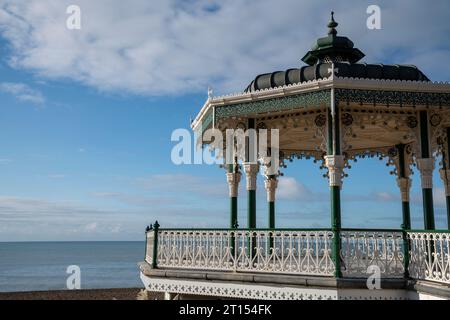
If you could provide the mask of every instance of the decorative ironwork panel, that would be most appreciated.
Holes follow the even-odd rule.
[[[214,116],[214,112],[213,110],[209,110],[202,122],[202,133],[209,128],[210,125],[212,124]]]
[[[418,105],[441,106],[450,106],[450,94],[448,93],[411,92],[401,91],[388,91],[370,90],[348,89],[335,89],[335,96],[339,101],[346,102],[355,102],[363,104],[386,105],[408,105],[413,106]]]
[[[408,232],[408,238],[410,246],[410,256],[409,273],[412,278],[423,280],[428,280],[446,283],[450,283],[450,233],[428,232]]]
[[[342,274],[346,277],[361,277],[366,278],[372,273],[368,273],[369,266],[377,266],[380,270],[382,277],[389,278],[402,278],[404,275],[404,262],[403,247],[404,243],[403,239],[402,232],[388,231],[341,231],[341,266]]]
[[[332,276],[334,271],[334,264],[331,258],[331,243],[333,236],[332,231],[316,231],[226,230],[221,231],[183,230],[160,230],[158,238],[158,267],[210,270],[277,273]]]
[[[251,114],[267,112],[276,112],[293,109],[300,109],[308,107],[317,107],[327,105],[329,105],[331,100],[331,95],[330,90],[321,90],[321,91],[305,93],[297,95],[290,96],[245,103],[234,104],[223,106],[216,106],[216,119],[227,117],[240,116]]]

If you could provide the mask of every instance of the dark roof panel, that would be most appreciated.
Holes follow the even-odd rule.
[[[338,24],[334,19],[334,13],[328,25],[329,29],[328,36],[318,39],[312,48],[305,56],[302,60],[309,65],[296,69],[292,69],[259,75],[250,84],[245,91],[248,92],[304,82],[329,77],[333,64],[335,69],[335,75],[339,77],[373,79],[394,80],[417,81],[430,81],[417,67],[410,65],[390,65],[376,64],[356,63],[365,55],[360,50],[354,47],[354,43],[346,37],[337,36],[336,28]]]
[[[339,77],[348,78],[378,79],[383,80],[427,81],[430,81],[417,67],[409,65],[393,65],[371,64],[351,64],[346,62],[344,63],[334,63],[335,70],[335,75]],[[307,66],[297,69],[290,69],[284,72],[279,71],[272,73],[260,75],[247,87],[246,92],[250,92],[258,90],[278,87],[291,84],[297,84],[303,82],[321,79],[328,77],[331,73],[332,63],[324,63],[311,66]]]

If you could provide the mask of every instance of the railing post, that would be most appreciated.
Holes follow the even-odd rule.
[[[404,224],[401,225],[402,230],[403,240],[403,245],[404,265],[404,278],[407,279],[410,277],[409,272],[410,252],[410,246],[408,236],[408,230]]]
[[[153,244],[152,263],[152,267],[153,269],[157,268],[158,247],[158,234],[160,225],[159,224],[156,220],[153,226],[154,231]]]

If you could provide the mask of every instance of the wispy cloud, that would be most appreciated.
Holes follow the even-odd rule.
[[[12,162],[12,159],[6,158],[0,158],[0,164],[8,164]]]
[[[20,101],[25,102],[31,103],[35,105],[42,105],[45,103],[45,99],[42,93],[37,90],[32,88],[26,84],[22,83],[6,82],[2,82],[0,85],[0,92],[2,92],[10,94]]]
[[[88,224],[84,226],[84,230],[86,230],[88,232],[95,232],[97,230],[98,224],[95,222],[91,222],[93,223],[88,223]]]
[[[77,0],[83,16],[81,30],[71,31],[65,28],[66,8],[71,2],[67,0],[57,1],[3,0],[0,9],[0,32],[11,43],[10,66],[33,71],[44,79],[71,79],[92,87],[111,92],[129,92],[137,94],[158,95],[205,91],[209,83],[220,92],[241,90],[259,73],[299,66],[301,57],[318,37],[326,34],[330,7],[336,11],[340,34],[348,35],[367,56],[367,62],[380,63],[405,63],[420,64],[425,72],[437,80],[448,80],[449,53],[447,13],[450,9],[450,4],[445,0],[435,0],[432,7],[422,0],[401,1],[397,0],[378,0],[382,13],[382,30],[371,31],[366,28],[367,2],[306,1],[290,0],[261,0],[250,5],[247,0],[222,1],[200,0],[192,1],[170,0],[162,1],[134,0],[130,6],[119,0],[110,0],[107,5],[101,1]]]
[[[4,196],[0,196],[0,241],[46,240],[95,239],[135,239],[147,222],[145,212],[131,209],[112,209],[106,205],[101,207],[70,201],[54,201],[46,199]]]
[[[189,174],[157,174],[151,176],[137,179],[137,183],[145,188],[179,195],[181,194],[188,195],[199,196],[220,197],[222,198],[227,195],[228,189],[225,174],[223,176],[223,180],[219,181],[215,178],[200,176]]]
[[[70,219],[71,216],[88,215],[98,215],[111,213],[111,211],[93,208],[73,202],[67,201],[51,201],[43,199],[30,198],[16,197],[0,196],[0,221],[7,220],[11,218],[15,219],[19,219],[23,218],[24,220],[34,217],[32,216],[49,217],[55,217],[60,216],[61,218]]]
[[[62,179],[66,178],[66,175],[64,174],[52,174],[48,175],[49,178],[54,179]]]
[[[110,199],[118,201],[129,205],[136,206],[149,207],[154,206],[165,203],[169,204],[175,202],[177,198],[173,197],[159,195],[151,196],[137,194],[133,194],[121,192],[94,192],[89,195],[96,198]]]

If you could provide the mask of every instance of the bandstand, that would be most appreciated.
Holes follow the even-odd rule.
[[[277,229],[276,224],[276,191],[280,172],[267,174],[264,161],[249,161],[248,155],[224,167],[229,188],[230,224],[229,229],[163,229],[156,223],[148,227],[145,261],[140,263],[141,277],[148,291],[166,292],[166,298],[201,297],[252,298],[257,299],[450,299],[450,231],[435,229],[433,201],[433,170],[438,169],[444,184],[447,200],[447,222],[450,229],[450,84],[431,82],[416,66],[359,63],[364,55],[349,38],[337,35],[337,23],[332,15],[327,36],[320,38],[302,59],[306,66],[257,76],[242,93],[219,97],[209,97],[192,124],[192,130],[202,133],[211,128],[220,130],[224,136],[227,129],[257,129],[278,130],[281,171],[285,161],[313,157],[325,171],[329,182],[331,208],[329,229]],[[396,176],[402,203],[402,225],[397,229],[346,229],[341,227],[341,190],[351,162],[359,158],[375,156],[385,160]],[[417,166],[423,195],[423,230],[411,230],[410,197],[412,166]],[[267,193],[268,229],[260,229],[256,224],[256,180],[261,171]],[[241,178],[245,179],[247,198],[247,228],[240,228],[246,223],[238,221],[238,192]],[[369,290],[367,281],[375,267],[382,280],[378,289]],[[439,158],[439,168],[434,167]]]

